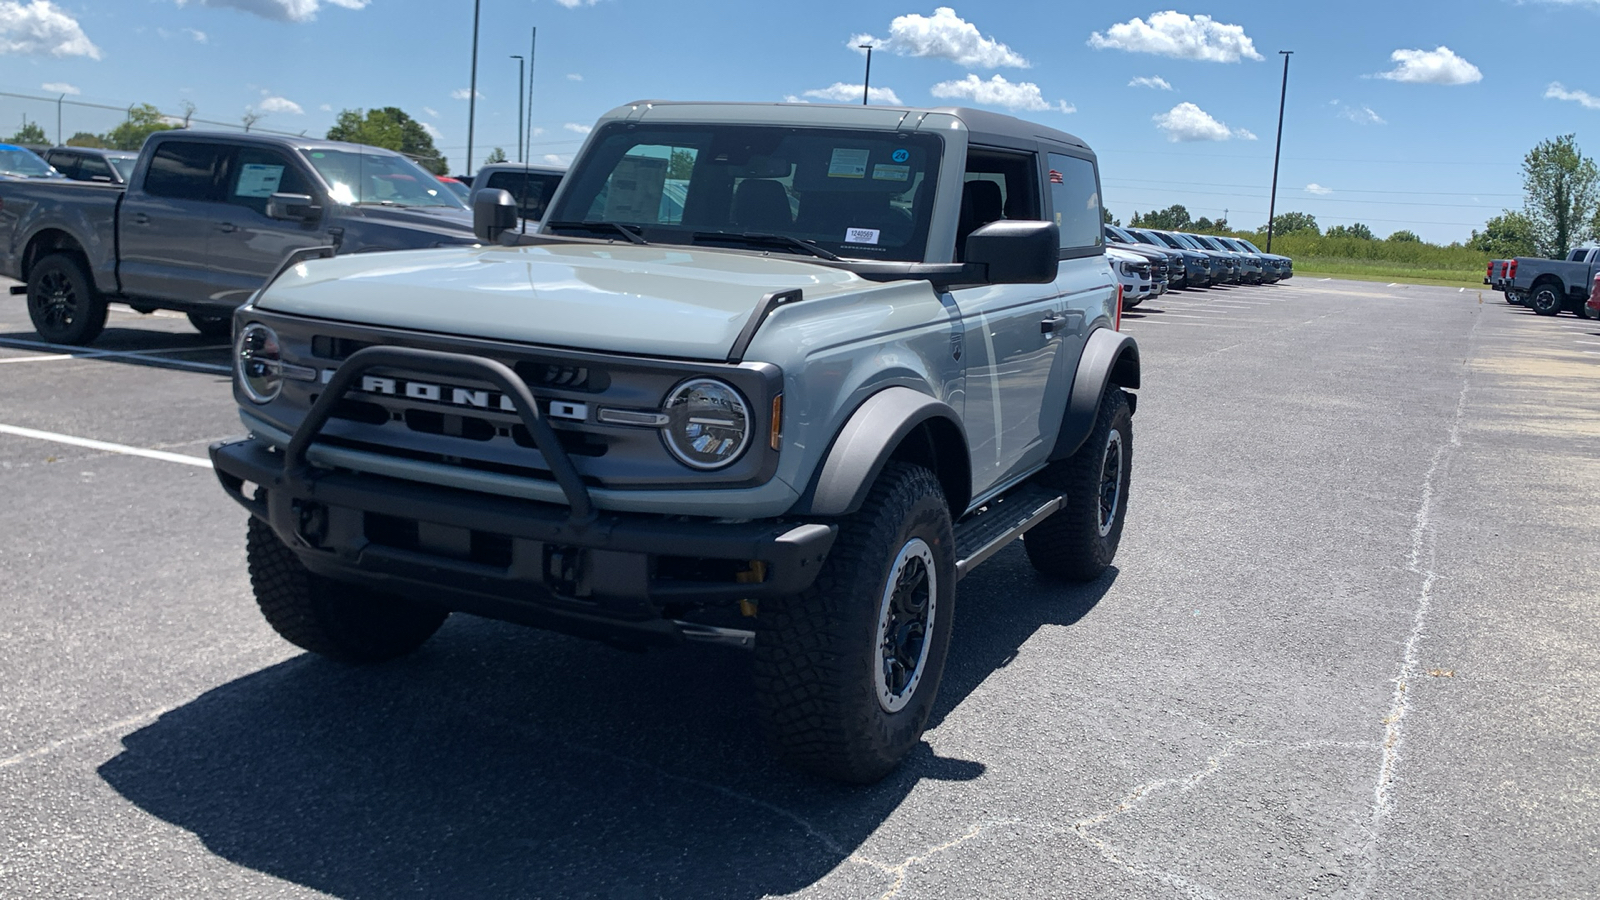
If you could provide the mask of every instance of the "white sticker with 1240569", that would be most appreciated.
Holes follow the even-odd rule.
[[[844,243],[875,245],[879,243],[880,230],[863,228],[848,228],[844,239]]]

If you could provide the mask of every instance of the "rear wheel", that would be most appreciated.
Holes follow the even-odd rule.
[[[186,316],[193,326],[202,336],[217,338],[231,338],[231,316],[210,315],[190,312]]]
[[[1124,525],[1131,478],[1132,431],[1130,406],[1120,387],[1109,384],[1103,394],[1094,431],[1073,456],[1052,464],[1037,477],[1042,485],[1065,492],[1067,505],[1024,534],[1024,546],[1031,564],[1043,575],[1074,581],[1090,581],[1100,576],[1113,561]]]
[[[107,302],[93,286],[78,256],[67,253],[54,253],[37,261],[30,271],[27,286],[27,306],[30,319],[36,330],[45,341],[59,344],[84,345],[92,342],[103,331],[107,317]]]
[[[1558,286],[1547,282],[1536,286],[1527,298],[1526,305],[1539,315],[1544,316],[1556,316],[1561,312],[1564,300],[1562,292]]]
[[[1585,319],[1592,320],[1600,320],[1600,311],[1590,307],[1586,301],[1577,307],[1577,315]]]

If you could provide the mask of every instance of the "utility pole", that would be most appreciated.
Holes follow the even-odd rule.
[[[522,146],[524,121],[523,103],[524,93],[525,59],[520,55],[510,55],[519,61],[518,96],[518,115],[519,119],[518,130],[517,160],[522,160],[526,159]]]
[[[1283,57],[1284,63],[1282,86],[1280,96],[1280,107],[1271,194],[1269,202],[1269,216],[1266,252],[1271,252],[1274,229],[1276,189],[1278,181],[1281,152],[1281,145],[1289,63],[1289,59],[1294,51],[1279,51]]]
[[[536,46],[537,28],[533,26],[530,41],[530,51],[528,59],[527,88],[527,118],[525,128],[525,149],[524,162],[531,156],[532,118],[531,114],[536,58],[535,54]]]
[[[868,105],[870,89],[870,76],[871,60],[873,45],[869,44],[862,44],[857,47],[866,50],[866,66],[863,90],[863,106]]]
[[[57,146],[65,145],[62,139],[62,104],[66,95],[62,93],[57,101]]]
[[[481,4],[481,0],[474,0],[474,19],[471,66],[471,75],[469,87],[469,132],[467,138],[467,153],[465,173],[472,175],[473,139],[475,124],[475,106],[477,94],[476,85],[479,27],[479,16]]]

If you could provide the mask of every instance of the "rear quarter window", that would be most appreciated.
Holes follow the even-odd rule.
[[[1103,215],[1096,166],[1091,160],[1051,152],[1048,156],[1050,194],[1054,219],[1060,230],[1061,249],[1066,250],[1077,250],[1103,247],[1104,242]]]
[[[229,151],[225,145],[186,141],[169,141],[158,146],[153,153],[144,179],[143,190],[149,195],[175,199],[208,201],[215,199],[215,181],[219,162]]]

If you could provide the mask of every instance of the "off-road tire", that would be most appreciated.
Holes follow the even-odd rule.
[[[754,660],[754,680],[762,722],[777,755],[796,768],[841,782],[868,784],[882,779],[918,744],[935,701],[948,650],[955,597],[955,554],[950,514],[938,480],[927,468],[892,461],[881,473],[860,511],[842,520],[838,536],[813,586],[799,595],[760,602]],[[880,701],[880,673],[892,672],[883,651],[895,635],[878,644],[880,621],[888,606],[890,576],[901,556],[911,553],[901,584],[915,584],[916,575],[932,572],[931,625],[921,631],[919,678],[908,678],[900,692]]]
[[[449,613],[398,596],[334,581],[308,571],[265,523],[251,516],[247,536],[248,569],[258,606],[271,627],[288,642],[311,652],[346,663],[380,663],[412,653],[437,631]]]
[[[95,288],[85,269],[80,257],[71,253],[53,253],[37,261],[30,270],[27,285],[27,307],[30,319],[37,332],[46,342],[71,345],[87,345],[100,335],[105,326],[108,312],[106,300]]]
[[[1125,521],[1131,477],[1133,441],[1131,408],[1121,388],[1108,383],[1101,399],[1095,425],[1089,437],[1071,458],[1053,463],[1037,476],[1042,485],[1065,492],[1067,505],[1024,534],[1024,546],[1031,565],[1044,576],[1083,583],[1099,577],[1113,562]],[[1118,457],[1115,475],[1108,472],[1114,445]],[[1115,497],[1106,497],[1112,482],[1115,486]]]
[[[215,338],[231,338],[232,316],[222,315],[210,315],[190,312],[187,317],[193,327],[203,336]]]
[[[1544,316],[1556,316],[1562,311],[1564,304],[1564,298],[1562,292],[1557,286],[1547,283],[1535,287],[1527,297],[1526,305],[1539,315]]]

